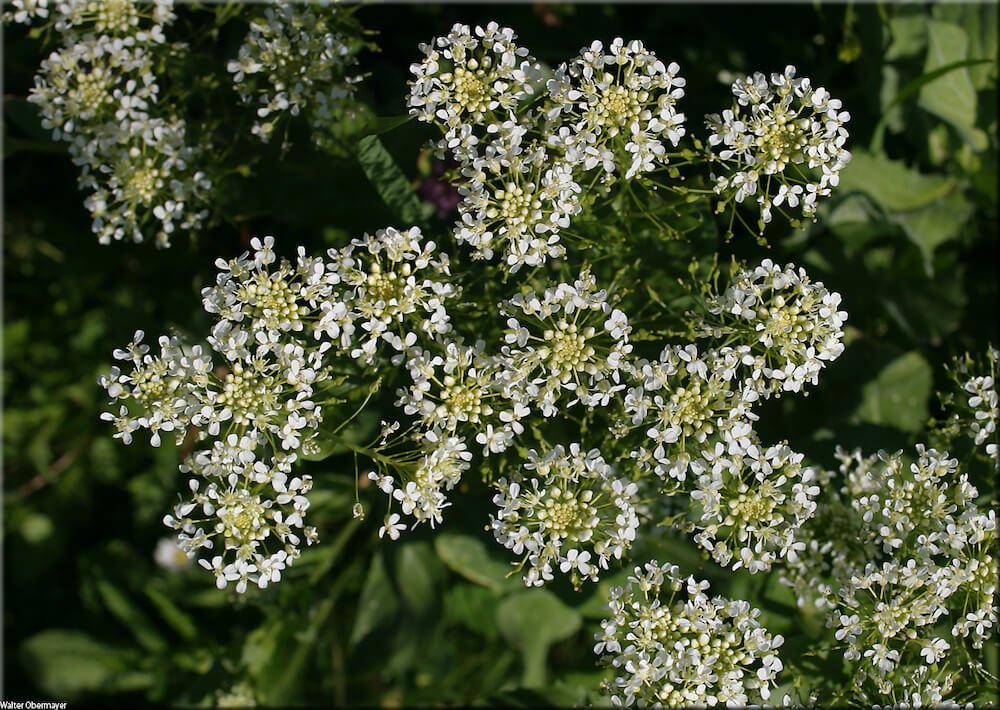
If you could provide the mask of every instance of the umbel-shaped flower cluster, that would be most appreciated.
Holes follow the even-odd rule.
[[[182,549],[194,556],[201,548],[215,550],[216,556],[201,562],[214,571],[221,587],[234,580],[241,592],[250,581],[264,587],[297,557],[300,536],[291,529],[302,528],[311,482],[308,476],[289,477],[296,459],[316,439],[322,419],[321,395],[344,383],[332,377],[327,353],[368,364],[383,345],[392,352],[405,351],[417,340],[414,331],[438,334],[451,328],[443,302],[455,292],[447,280],[447,259],[437,260],[434,243],[422,243],[419,228],[404,231],[388,228],[328,252],[328,259],[307,256],[302,248],[295,263],[276,259],[273,238],[251,240],[254,251],[228,261],[219,260],[217,285],[203,290],[205,310],[218,318],[208,339],[209,351],[198,344],[187,346],[177,337],[160,337],[158,354],[151,353],[140,330],[129,347],[114,354],[126,366],[113,368],[101,381],[119,411],[102,415],[117,428],[116,436],[129,444],[136,429],[149,429],[153,446],[160,444],[161,432],[174,432],[179,443],[189,435],[209,446],[189,457],[180,470],[191,477],[192,500],[180,503],[164,522],[179,531]],[[315,530],[306,527],[301,534],[308,543],[315,539]],[[141,412],[135,417],[125,402],[137,404]]]
[[[543,455],[531,450],[523,468],[530,473],[511,481],[501,478],[495,483],[499,492],[493,499],[499,510],[491,522],[497,541],[517,554],[525,554],[521,566],[527,563],[529,568],[524,580],[527,585],[539,586],[553,578],[553,566],[570,575],[575,585],[582,579],[597,581],[600,570],[606,570],[611,559],[620,559],[635,538],[639,522],[635,507],[638,485],[617,477],[596,448],[584,454],[577,443],[569,445],[569,453],[560,445]]]
[[[610,617],[602,622],[594,650],[606,664],[615,669],[615,676],[607,688],[615,706],[698,707],[719,705],[742,706],[767,700],[783,665],[775,652],[784,642],[780,635],[770,635],[758,622],[759,611],[743,601],[707,596],[708,582],[682,578],[676,566],[653,561],[636,568],[626,586],[611,588],[609,605]]]
[[[174,234],[199,231],[209,223],[215,186],[226,177],[220,167],[225,150],[213,144],[213,135],[230,130],[239,113],[219,110],[218,96],[190,96],[192,84],[203,90],[213,84],[202,76],[193,81],[184,58],[191,46],[167,37],[177,18],[173,0],[13,0],[13,10],[3,13],[4,22],[36,24],[59,39],[60,46],[41,62],[28,100],[39,107],[42,126],[51,130],[54,139],[66,142],[73,162],[80,168],[79,183],[98,243],[154,241],[158,247],[169,247]],[[322,147],[331,143],[331,130],[355,115],[357,105],[350,100],[361,75],[349,72],[363,43],[347,9],[272,1],[250,25],[237,57],[218,67],[233,74],[233,83],[242,104],[258,104],[252,132],[266,142],[284,117],[306,114],[315,142]],[[195,41],[216,30],[215,23],[196,18]],[[212,103],[211,116],[189,112],[189,105]],[[257,10],[251,5],[216,17],[220,20]]]
[[[784,574],[798,594],[800,605],[811,604],[826,611],[828,624],[845,647],[845,658],[858,662],[852,690],[858,699],[869,701],[890,697],[893,702],[940,703],[962,688],[957,684],[962,676],[985,676],[981,663],[968,655],[965,639],[977,650],[992,637],[997,623],[997,527],[995,510],[982,510],[976,503],[979,493],[949,454],[918,445],[914,462],[907,465],[902,453],[863,456],[861,452],[838,451],[844,485],[838,492],[827,486],[816,516],[802,531],[803,548]]]
[[[497,254],[510,272],[566,256],[566,237],[579,238],[570,227],[574,218],[624,179],[684,193],[686,187],[658,182],[654,176],[668,165],[686,132],[684,114],[677,111],[686,83],[676,62],[665,63],[639,41],[616,38],[607,46],[596,40],[574,59],[556,67],[545,81],[544,70],[527,49],[518,45],[513,31],[491,23],[484,28],[456,24],[449,34],[421,47],[425,58],[411,66],[410,112],[420,120],[437,125],[443,137],[435,143],[439,156],[448,156],[459,164],[450,177],[462,198],[454,234],[459,241],[471,245],[477,258],[493,259]],[[764,224],[770,221],[772,208],[801,206],[803,216],[814,218],[817,200],[830,194],[851,154],[844,148],[848,116],[823,88],[815,88],[791,66],[768,82],[762,74],[736,81],[734,110],[707,117],[709,150],[685,152],[683,163],[709,162],[723,174],[711,176],[723,209],[730,200],[741,202],[755,194]],[[718,155],[710,148],[723,146]]]

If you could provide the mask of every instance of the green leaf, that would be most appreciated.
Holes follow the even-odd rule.
[[[168,644],[142,611],[114,584],[101,576],[95,580],[94,584],[104,604],[112,614],[118,618],[132,633],[140,644],[148,650],[155,653],[164,651]]]
[[[357,157],[365,174],[387,206],[394,211],[404,225],[420,224],[423,220],[421,204],[406,177],[376,135],[368,135],[358,142]]]
[[[349,640],[351,646],[355,645],[374,629],[396,614],[398,607],[397,595],[390,581],[381,552],[376,552],[372,559],[366,579],[361,591],[355,622]]]
[[[50,629],[32,636],[21,645],[21,659],[28,674],[42,691],[55,698],[72,701],[85,693],[106,690],[113,679],[129,670],[130,662],[134,660],[126,650],[113,647],[97,641],[82,632],[72,630]]]
[[[523,687],[540,687],[546,684],[546,660],[549,647],[554,643],[570,637],[580,628],[582,621],[580,614],[565,604],[549,591],[541,589],[531,589],[514,594],[502,601],[496,612],[497,623],[502,634],[511,644],[521,652],[524,668],[522,683]]]
[[[933,255],[936,248],[943,243],[955,238],[972,215],[974,210],[973,205],[961,194],[954,192],[946,196],[935,204],[924,208],[892,215],[892,219],[902,227],[909,238],[920,250],[924,260],[925,270],[929,276],[933,274]]]
[[[927,44],[927,16],[922,14],[896,16],[889,20],[887,27],[891,37],[891,41],[885,55],[885,60],[890,61],[906,57],[914,56],[923,51]]]
[[[996,85],[997,71],[998,27],[998,8],[997,3],[938,3],[933,6],[932,11],[934,19],[958,25],[965,30],[969,43],[969,56],[993,58],[993,61],[969,68],[970,77],[977,90],[988,89]]]
[[[489,640],[495,639],[499,633],[495,623],[496,608],[499,600],[496,593],[484,587],[471,584],[460,583],[451,587],[445,594],[443,605],[444,614],[447,618],[460,624]]]
[[[924,66],[925,75],[942,69],[950,68],[946,74],[927,83],[920,89],[919,106],[952,125],[974,150],[984,150],[988,145],[988,140],[984,132],[975,127],[977,96],[968,69],[958,64],[968,59],[968,37],[962,28],[950,23],[931,20],[928,24],[928,49]]]
[[[163,593],[151,585],[147,585],[144,589],[145,594],[156,607],[164,620],[168,623],[186,640],[193,641],[198,635],[197,627],[192,618],[178,607]]]
[[[887,212],[895,212],[917,209],[930,205],[957,188],[957,181],[948,177],[936,175],[924,175],[915,170],[906,167],[904,163],[891,160],[883,155],[874,155],[862,149],[854,151],[850,161],[841,173],[840,188],[843,193],[858,191],[868,195]]]
[[[928,402],[933,387],[933,374],[931,366],[918,352],[913,351],[896,358],[883,369],[874,380],[862,387],[862,403],[856,413],[856,418],[866,423],[891,426],[906,432],[917,432],[925,426],[929,415]]]
[[[437,554],[445,565],[468,580],[497,592],[520,585],[515,581],[506,576],[511,568],[490,556],[484,543],[480,540],[471,536],[454,533],[441,533],[434,539],[434,547]]]
[[[405,605],[414,612],[421,615],[431,611],[438,596],[436,591],[437,581],[435,573],[441,569],[441,563],[435,555],[429,543],[422,541],[405,543],[397,547],[396,562],[396,580]]]

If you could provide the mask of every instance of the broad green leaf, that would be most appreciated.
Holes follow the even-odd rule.
[[[861,148],[854,152],[851,160],[841,173],[840,188],[842,193],[859,191],[867,194],[886,211],[893,212],[917,209],[931,205],[957,188],[957,181],[949,177],[934,175],[925,175],[906,167],[901,161],[894,161],[884,156],[871,154]]]
[[[376,552],[372,559],[366,579],[361,591],[354,625],[349,640],[350,645],[355,645],[374,629],[396,614],[399,606],[396,592],[393,588],[385,567],[385,563],[381,552]]]
[[[421,204],[406,177],[376,135],[368,135],[358,142],[357,157],[365,174],[387,206],[394,211],[403,224],[408,226],[421,223],[423,219]]]
[[[128,671],[131,658],[127,651],[106,645],[81,632],[73,630],[50,629],[32,636],[21,645],[21,659],[28,674],[42,691],[55,698],[72,701],[84,693],[105,690],[114,678]]]
[[[540,687],[545,685],[547,653],[552,644],[570,637],[580,628],[582,621],[580,614],[565,604],[549,591],[541,589],[531,589],[517,593],[502,601],[496,610],[496,618],[501,634],[516,648],[521,652],[524,665],[522,683],[523,687]]]
[[[487,639],[491,640],[497,637],[498,632],[495,622],[495,614],[499,599],[496,593],[484,587],[465,583],[454,584],[446,593],[443,602],[443,611],[446,616]]]
[[[993,58],[991,62],[970,67],[969,72],[973,84],[977,90],[987,89],[996,85],[997,71],[998,27],[998,5],[992,2],[972,3],[947,2],[935,4],[932,9],[934,19],[960,26],[965,32],[969,42],[969,57]]]
[[[441,533],[434,540],[435,551],[445,565],[468,580],[497,592],[519,586],[518,582],[507,576],[512,568],[490,556],[484,543],[480,540],[471,536],[454,533]]]
[[[893,220],[901,226],[911,241],[917,245],[924,259],[925,270],[929,275],[933,274],[933,252],[939,245],[956,237],[973,213],[973,205],[959,193],[953,191],[935,204],[924,208],[892,215]]]
[[[417,542],[408,542],[398,546],[396,550],[396,581],[405,605],[415,613],[423,615],[432,609],[437,598],[437,583],[435,572],[441,569],[441,564],[428,542],[421,541]]]
[[[913,351],[899,357],[888,364],[874,380],[862,387],[862,402],[855,415],[861,421],[874,424],[891,426],[906,432],[917,432],[925,426],[929,415],[928,400],[931,394],[933,382],[932,368],[918,352]]]
[[[976,91],[967,68],[959,67],[924,85],[920,90],[919,105],[926,110],[952,125],[976,151],[987,148],[988,140],[982,130],[975,128],[976,116]],[[924,70],[926,74],[968,59],[968,37],[962,28],[950,23],[931,20],[928,24],[928,47]]]
[[[919,54],[927,46],[927,16],[923,14],[915,14],[894,17],[889,20],[887,28],[891,37],[891,41],[885,55],[885,60],[890,61]]]

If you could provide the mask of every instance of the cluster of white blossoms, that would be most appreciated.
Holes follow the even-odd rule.
[[[419,227],[400,230],[390,227],[354,240],[346,248],[328,250],[331,261],[326,263],[327,281],[335,286],[334,295],[320,304],[321,317],[315,327],[316,337],[324,336],[340,343],[341,348],[349,350],[351,356],[366,364],[372,364],[380,343],[387,343],[396,351],[402,352],[414,346],[420,336],[433,339],[450,332],[452,327],[445,303],[461,292],[450,280],[450,260],[446,253],[437,251],[437,246],[433,241],[423,242]]]
[[[533,93],[532,79],[539,71],[536,60],[528,55],[528,50],[515,44],[516,36],[512,30],[491,22],[485,27],[477,26],[473,29],[457,22],[448,34],[419,47],[424,56],[423,61],[411,65],[410,70],[414,77],[409,98],[410,113],[427,122],[435,123],[444,131],[446,143],[475,127],[504,122],[514,113],[520,102]]]
[[[724,293],[711,296],[706,301],[707,312],[695,326],[699,335],[720,340],[726,345],[747,346],[741,361],[740,373],[761,396],[800,391],[806,383],[816,385],[820,370],[842,354],[846,312],[838,310],[841,300],[840,294],[828,291],[821,282],[813,282],[805,271],[790,264],[782,267],[765,258],[758,267],[740,269]]]
[[[341,119],[342,112],[351,110],[351,99],[362,76],[354,72],[360,47],[349,36],[336,31],[336,24],[347,11],[337,6],[290,3],[271,0],[261,16],[253,20],[236,59],[230,60],[226,68],[233,76],[234,87],[244,104],[255,106],[257,119],[251,131],[265,143],[270,140],[280,119],[286,115],[306,117],[317,143],[322,144],[324,131]]]
[[[498,250],[510,272],[514,273],[524,266],[537,267],[549,259],[565,256],[565,249],[559,233],[569,226],[571,217],[579,212],[581,187],[574,178],[571,164],[553,157],[538,141],[523,143],[525,129],[509,122],[498,128],[494,138],[485,146],[484,157],[475,156],[462,171],[464,179],[458,190],[462,199],[459,205],[459,219],[455,226],[456,240],[471,245],[475,258],[491,259]]]
[[[455,436],[440,436],[432,429],[419,438],[419,449],[401,454],[386,454],[395,445],[388,441],[390,432],[384,430],[379,449],[369,450],[380,470],[371,472],[367,475],[389,499],[390,507],[379,533],[380,537],[388,534],[394,541],[406,527],[398,513],[392,513],[391,506],[395,503],[399,504],[402,514],[414,518],[410,529],[426,522],[433,528],[442,521],[443,510],[451,505],[447,495],[461,480],[463,474],[468,470],[472,456],[463,439]]]
[[[151,353],[139,330],[127,348],[115,352],[115,357],[127,365],[114,368],[100,380],[119,411],[101,415],[116,426],[116,437],[129,444],[136,429],[150,430],[152,445],[160,445],[161,432],[173,432],[179,444],[194,430],[197,440],[214,439],[210,447],[190,455],[180,470],[190,476],[191,499],[179,503],[163,522],[178,531],[180,548],[193,557],[202,549],[216,552],[210,563],[204,559],[199,562],[215,573],[220,589],[233,580],[241,593],[250,581],[262,587],[280,578],[280,572],[298,556],[299,540],[314,541],[316,531],[303,525],[311,482],[308,476],[290,478],[291,468],[303,440],[314,436],[321,419],[320,407],[314,403],[314,391],[328,376],[318,349],[308,349],[293,339],[247,351],[217,351],[222,361],[218,363],[198,345],[185,347],[177,337],[160,337],[158,354]],[[137,404],[141,413],[133,417],[126,403]]]
[[[253,252],[215,263],[220,270],[215,285],[202,290],[204,309],[218,319],[207,339],[211,352],[199,345],[187,346],[177,337],[160,337],[158,354],[151,353],[140,330],[129,346],[114,353],[126,366],[113,368],[101,381],[118,410],[102,416],[115,425],[117,437],[130,444],[135,430],[148,429],[154,446],[159,445],[162,432],[173,432],[179,443],[192,433],[198,441],[212,440],[210,447],[191,455],[181,470],[191,476],[192,498],[179,504],[166,523],[179,531],[182,548],[192,556],[204,547],[220,553],[204,564],[214,571],[221,587],[233,580],[242,592],[250,581],[264,587],[297,557],[299,540],[313,541],[316,532],[303,527],[310,477],[292,475],[292,466],[300,453],[308,453],[323,421],[316,391],[332,386],[328,354],[337,353],[371,365],[380,342],[389,343],[392,354],[410,349],[420,334],[430,339],[448,331],[451,325],[442,301],[456,292],[450,284],[423,276],[447,277],[447,256],[436,256],[434,243],[422,243],[419,228],[400,231],[389,227],[328,252],[329,262],[299,249],[295,263],[276,257],[273,237],[251,240]],[[435,436],[428,433],[425,455],[415,468],[414,480],[438,489],[453,486],[470,457],[462,441],[451,436],[432,446]],[[412,499],[401,501],[405,512],[412,512]],[[424,517],[434,517],[434,506],[425,506]],[[139,414],[131,413],[128,403],[138,404]]]
[[[678,76],[679,66],[673,62],[666,66],[638,40],[628,42],[616,37],[606,49],[600,41],[595,41],[570,62],[560,65],[547,83],[550,103],[546,118],[549,123],[548,142],[564,151],[566,160],[587,170],[599,167],[606,173],[623,172],[626,179],[645,173],[666,162],[664,140],[676,147],[685,130],[683,126],[684,115],[676,111],[676,103],[684,94],[685,80]]]
[[[758,622],[759,611],[744,601],[706,596],[708,582],[682,578],[676,566],[653,561],[637,568],[624,588],[612,588],[610,594],[610,617],[602,622],[594,652],[613,669],[614,677],[606,686],[615,706],[683,707],[725,705],[742,706],[767,700],[783,665],[776,652],[783,642],[781,635],[771,635]]]
[[[447,341],[439,354],[418,349],[409,356],[406,363],[412,382],[408,387],[399,390],[397,405],[402,407],[405,414],[417,416],[425,430],[450,436],[473,436],[483,447],[483,456],[506,451],[515,436],[524,432],[521,420],[529,411],[528,407],[504,396],[501,387],[501,363],[498,357],[484,353],[484,343],[480,341],[471,346]]]
[[[820,492],[814,469],[802,465],[803,455],[793,451],[784,443],[768,447],[736,439],[716,443],[714,450],[705,454],[708,470],[700,474],[690,493],[691,507],[690,515],[698,532],[694,540],[710,552],[715,561],[734,570],[744,567],[751,573],[769,570],[779,557],[794,560],[806,544],[797,538],[800,527],[816,513],[816,498]]]
[[[449,34],[421,47],[425,58],[411,66],[410,112],[420,120],[438,125],[444,136],[436,143],[439,155],[450,155],[459,165],[452,179],[462,197],[455,229],[456,240],[470,245],[476,258],[490,259],[499,254],[509,272],[565,256],[564,233],[583,206],[585,175],[600,166],[602,182],[618,171],[629,180],[666,162],[664,140],[675,145],[684,133],[683,118],[674,105],[684,93],[676,64],[666,66],[639,42],[616,39],[606,49],[599,41],[581,51],[580,57],[559,67],[543,89],[541,68],[525,48],[517,46],[514,31],[491,23],[484,28],[456,24]]]
[[[740,352],[730,348],[700,352],[695,344],[665,346],[656,361],[641,359],[634,364],[633,384],[622,401],[627,422],[620,423],[619,433],[623,434],[629,429],[640,429],[647,439],[631,453],[642,471],[652,471],[662,481],[665,491],[676,492],[687,479],[690,471],[694,476],[707,470],[701,454],[711,450],[715,441],[724,436],[735,441],[748,435],[755,416],[749,406],[757,397],[754,389],[741,387],[734,374],[741,361]]]
[[[501,305],[501,314],[506,317],[505,343],[501,352],[504,393],[514,401],[536,405],[544,417],[552,417],[559,411],[557,403],[564,395],[573,397],[567,407],[578,402],[588,407],[607,406],[615,393],[624,389],[620,374],[627,368],[627,358],[633,348],[628,339],[632,329],[625,314],[609,304],[607,291],[597,289],[596,282],[589,270],[584,270],[573,284],[563,283],[546,289],[540,297],[533,291],[515,296]]]
[[[995,465],[1000,465],[1000,446],[997,435],[997,425],[1000,418],[1000,404],[998,404],[997,379],[998,362],[1000,362],[1000,350],[990,346],[987,350],[985,368],[989,373],[980,375],[971,373],[967,364],[961,362],[959,370],[960,374],[968,378],[961,383],[962,389],[967,398],[965,404],[971,414],[971,420],[968,424],[975,444],[984,447],[985,452],[993,461]]]
[[[540,586],[553,579],[554,568],[567,575],[578,589],[582,580],[598,581],[601,570],[607,570],[611,559],[620,560],[635,539],[639,521],[636,509],[638,485],[623,478],[618,478],[596,448],[584,453],[578,443],[572,443],[567,450],[560,444],[542,455],[531,449],[523,468],[529,472],[509,481],[503,477],[495,483],[498,492],[492,501],[500,508],[490,523],[498,542],[522,557],[517,569],[529,565],[523,581],[529,586]]]
[[[92,228],[102,245],[117,240],[142,241],[152,236],[158,246],[168,246],[174,231],[199,229],[208,214],[204,206],[211,183],[196,166],[204,148],[186,142],[186,121],[158,103],[160,89],[154,69],[168,50],[163,31],[174,19],[171,0],[144,3],[133,0],[72,0],[56,4],[53,12],[42,13],[42,5],[21,5],[11,19],[29,23],[34,17],[45,18],[60,33],[63,45],[42,62],[28,100],[39,107],[44,127],[52,130],[54,139],[68,142],[71,156],[81,170],[80,187],[89,193],[84,202],[92,217]]]
[[[980,674],[984,669],[966,653],[953,653],[968,640],[978,650],[993,638],[997,621],[997,530],[995,510],[983,511],[976,504],[979,493],[947,454],[918,445],[916,461],[907,466],[900,453],[868,456],[838,451],[844,483],[839,495],[820,502],[820,513],[802,538],[806,545],[784,571],[786,579],[798,591],[800,603],[808,603],[810,595],[819,594],[817,606],[827,609],[827,621],[845,648],[845,659],[857,662],[853,691],[857,699],[866,701],[889,697],[894,702],[942,703],[949,692],[957,692],[968,673]]]
[[[832,188],[838,185],[840,172],[852,156],[845,146],[849,134],[844,126],[850,119],[850,113],[841,110],[842,104],[821,87],[813,88],[808,78],[795,78],[795,67],[788,65],[782,74],[773,73],[769,80],[760,72],[733,82],[732,89],[735,99],[732,109],[708,116],[709,144],[717,150],[717,158],[726,172],[716,177],[715,192],[739,203],[751,197],[757,201],[763,223],[771,222],[773,207],[799,208],[805,217],[814,218],[818,198],[830,196]]]

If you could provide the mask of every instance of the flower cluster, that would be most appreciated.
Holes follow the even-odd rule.
[[[632,347],[629,341],[630,327],[626,314],[608,304],[607,291],[597,289],[593,275],[585,270],[573,284],[561,283],[545,290],[540,298],[535,292],[517,295],[501,305],[501,313],[507,318],[502,351],[504,391],[514,401],[536,403],[543,416],[550,417],[558,411],[556,403],[567,391],[573,398],[568,405],[578,402],[589,407],[606,406],[614,393],[625,388],[620,376]]]
[[[411,528],[426,522],[433,528],[442,521],[443,509],[451,505],[446,496],[460,481],[463,474],[469,467],[472,456],[463,439],[453,436],[441,436],[430,430],[419,439],[420,447],[415,451],[407,451],[401,454],[387,454],[386,449],[391,449],[394,443],[388,442],[388,432],[384,432],[378,449],[369,450],[382,472],[371,471],[368,476],[389,499],[390,507],[379,535],[389,534],[390,538],[396,540],[405,528],[398,513],[391,512],[392,503],[398,503],[403,514],[414,518]]]
[[[689,495],[692,502],[691,517],[698,532],[694,540],[707,549],[718,564],[736,569],[744,567],[751,573],[769,570],[778,557],[794,560],[805,545],[797,536],[802,525],[814,515],[817,506],[815,500],[820,492],[814,469],[802,465],[803,455],[794,452],[785,443],[764,448],[757,443],[731,440],[727,443],[718,442],[713,450],[705,454],[708,470],[700,474]]]
[[[388,342],[396,353],[414,346],[417,337],[410,327],[431,338],[449,330],[450,323],[442,301],[455,292],[450,284],[419,276],[447,277],[447,257],[436,258],[433,243],[422,243],[419,228],[401,231],[390,227],[328,252],[329,262],[299,250],[295,264],[276,256],[273,237],[251,240],[254,252],[218,262],[217,284],[202,291],[204,308],[218,320],[207,339],[211,353],[199,345],[185,346],[178,337],[160,337],[158,354],[151,353],[140,330],[129,347],[114,352],[117,359],[129,364],[105,375],[101,381],[119,411],[102,415],[116,426],[116,436],[129,444],[136,429],[149,429],[153,446],[160,443],[161,432],[174,432],[179,442],[193,430],[198,441],[213,440],[211,446],[190,456],[181,471],[191,474],[192,499],[180,504],[166,522],[180,532],[181,545],[190,555],[219,543],[221,549],[210,565],[221,585],[234,580],[241,592],[250,581],[264,586],[297,557],[303,517],[308,506],[309,476],[291,476],[298,453],[308,453],[322,420],[316,392],[332,383],[327,354],[334,351],[370,365],[380,342]],[[465,467],[469,457],[459,439],[445,439],[417,468],[417,479],[448,487],[458,479],[449,472]],[[309,542],[316,534],[307,527],[301,534]],[[265,551],[272,540],[281,543],[281,549]],[[130,401],[141,409],[137,417],[128,410]]]
[[[863,457],[860,452],[838,452],[845,483],[838,496],[822,502],[815,524],[804,537],[806,544],[798,558],[790,560],[787,576],[805,602],[807,588],[818,591],[836,636],[845,646],[845,658],[859,663],[853,690],[859,699],[892,697],[894,703],[914,697],[940,699],[954,690],[963,674],[984,672],[980,664],[965,654],[952,653],[967,637],[978,650],[993,636],[997,621],[997,531],[995,510],[981,511],[975,502],[979,493],[948,455],[919,445],[915,462],[907,466],[900,454]],[[852,537],[844,539],[819,526],[833,518],[844,520],[833,532],[849,530]],[[834,515],[824,514],[823,507],[839,509]]]
[[[424,59],[409,68],[413,76],[409,100],[410,112],[423,121],[435,123],[445,131],[445,143],[455,140],[474,125],[485,125],[508,120],[520,102],[533,93],[531,79],[538,71],[537,63],[528,55],[528,50],[515,44],[516,36],[512,30],[491,22],[484,28],[477,25],[473,31],[469,26],[457,23],[446,36],[436,38],[429,44],[420,44]]]
[[[652,562],[637,568],[624,588],[612,588],[610,595],[610,617],[602,622],[594,650],[615,673],[607,688],[616,706],[640,705],[678,707],[726,705],[741,706],[768,700],[777,674],[784,666],[775,651],[784,643],[780,635],[772,635],[756,621],[760,612],[743,601],[706,596],[707,582],[681,578],[677,566]]]
[[[623,171],[626,179],[652,170],[658,165],[666,162],[664,140],[676,147],[684,131],[684,115],[676,111],[676,103],[684,94],[685,80],[678,76],[679,68],[676,62],[666,66],[638,40],[628,42],[616,37],[606,50],[600,41],[595,41],[570,63],[560,65],[547,84],[551,106],[546,117],[549,122],[549,143],[562,149],[568,162],[588,170],[600,166],[607,174]]]
[[[362,76],[354,72],[360,47],[354,39],[356,33],[344,34],[336,30],[337,24],[348,17],[348,11],[338,7],[315,7],[305,4],[274,2],[264,9],[263,16],[253,20],[236,59],[231,60],[227,66],[240,99],[245,105],[256,105],[256,119],[251,131],[265,143],[270,140],[280,119],[286,115],[306,117],[317,143],[322,144],[327,130],[343,118],[343,113],[353,110],[351,99]]]
[[[207,217],[206,198],[212,184],[197,166],[203,148],[188,142],[186,122],[158,103],[160,88],[154,69],[166,49],[163,29],[174,20],[171,0],[142,3],[133,0],[101,1],[60,2],[49,20],[61,35],[64,44],[41,63],[29,100],[39,106],[44,127],[52,130],[54,139],[67,142],[72,159],[81,168],[80,187],[89,193],[84,203],[92,216],[92,228],[102,245],[117,240],[142,241],[152,235],[159,246],[169,246],[171,236],[177,229],[190,230],[199,228]],[[32,16],[43,17],[41,5],[33,5],[34,14],[23,4],[14,21],[29,21]]]
[[[332,261],[326,264],[329,283],[340,284],[333,297],[321,304],[322,316],[316,327],[317,334],[340,340],[342,348],[353,339],[350,355],[364,363],[372,363],[379,344],[385,341],[397,351],[404,351],[415,344],[419,335],[434,338],[450,331],[452,326],[445,305],[446,301],[458,294],[458,289],[450,282],[449,259],[446,253],[436,253],[435,242],[422,243],[421,229],[398,230],[391,227],[355,240],[345,248],[327,252]]]
[[[748,406],[757,399],[754,389],[741,387],[733,375],[741,360],[740,353],[730,348],[700,352],[694,343],[681,346],[666,346],[656,361],[640,360],[634,364],[634,386],[630,387],[623,401],[627,423],[622,421],[622,434],[629,428],[640,428],[647,440],[632,453],[641,469],[655,473],[671,491],[687,480],[689,470],[696,475],[706,470],[701,454],[712,449],[714,441],[723,436],[735,440],[747,436],[755,416]]]
[[[476,441],[484,446],[483,455],[503,452],[508,448],[514,436],[523,432],[521,420],[529,411],[527,406],[503,396],[500,379],[501,365],[499,358],[484,353],[484,343],[480,341],[471,346],[448,341],[439,354],[417,349],[406,362],[412,382],[409,387],[400,390],[397,405],[402,407],[407,415],[417,415],[426,430],[450,435],[474,433]]]
[[[455,230],[457,240],[473,247],[475,258],[490,259],[499,253],[509,272],[565,256],[564,234],[588,197],[583,194],[586,174],[600,166],[600,181],[610,184],[616,171],[630,180],[667,162],[664,141],[675,145],[684,133],[683,118],[674,105],[683,95],[684,80],[677,75],[677,64],[666,66],[639,42],[616,39],[606,49],[599,41],[581,51],[579,58],[560,66],[542,91],[540,67],[527,50],[517,45],[513,31],[491,23],[484,28],[455,25],[449,34],[421,47],[425,59],[411,66],[410,112],[423,121],[436,124],[444,135],[437,145],[439,156],[448,153],[459,165],[452,177],[462,198]]]
[[[972,374],[968,363],[960,363],[959,373],[963,378],[961,385],[965,398],[965,406],[969,414],[968,426],[976,446],[984,446],[985,453],[992,458],[994,465],[1000,466],[1000,445],[997,434],[997,425],[1000,418],[1000,404],[998,404],[997,381],[998,362],[1000,362],[1000,351],[996,348],[988,347],[985,366],[976,370],[986,370],[988,374]]]
[[[741,360],[741,373],[762,396],[800,391],[806,383],[816,384],[819,372],[844,351],[842,327],[848,315],[839,309],[841,298],[838,293],[828,291],[821,282],[813,282],[805,271],[790,264],[782,267],[766,259],[753,269],[743,268],[737,273],[724,293],[710,296],[706,304],[707,312],[696,325],[698,334],[749,348]]]
[[[845,146],[848,135],[845,125],[850,119],[850,113],[841,110],[842,104],[821,87],[813,88],[808,78],[796,78],[795,66],[787,66],[782,74],[773,73],[769,80],[760,72],[733,82],[732,89],[735,99],[732,109],[708,116],[709,144],[717,149],[717,159],[727,172],[716,177],[715,192],[741,204],[749,197],[754,197],[760,210],[762,223],[770,222],[772,208],[799,207],[804,216],[814,218],[818,198],[829,196],[839,181],[839,174],[851,157]]]
[[[606,570],[611,559],[620,559],[634,541],[639,522],[635,507],[638,487],[635,483],[617,477],[596,448],[584,453],[576,442],[566,450],[561,444],[542,455],[531,449],[524,467],[529,473],[510,481],[503,477],[495,483],[498,492],[493,500],[499,509],[490,522],[497,541],[523,558],[517,568],[529,567],[523,581],[529,586],[540,586],[552,579],[555,565],[563,573],[568,573],[574,585],[579,587],[582,580],[597,581],[601,570]]]
[[[475,258],[490,259],[499,250],[512,274],[524,266],[538,266],[550,258],[561,258],[566,252],[559,233],[570,225],[570,218],[579,212],[581,187],[575,179],[570,163],[555,158],[537,141],[523,142],[526,129],[510,122],[498,127],[494,138],[485,146],[484,157],[473,156],[462,171],[466,181],[459,186],[459,219],[455,227],[456,239],[473,247]]]

